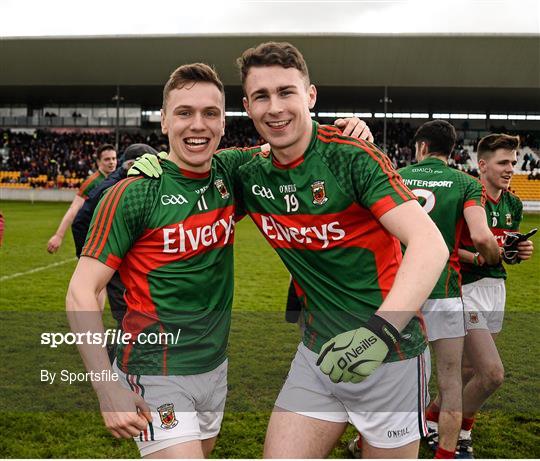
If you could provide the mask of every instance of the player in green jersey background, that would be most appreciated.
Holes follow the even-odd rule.
[[[291,44],[270,42],[245,51],[239,60],[245,97],[244,106],[259,133],[272,146],[269,155],[259,155],[238,170],[244,205],[264,236],[277,251],[300,288],[306,327],[304,337],[269,422],[264,457],[322,458],[328,454],[345,429],[349,418],[365,436],[364,457],[417,457],[420,437],[424,429],[421,406],[426,390],[425,341],[416,314],[434,286],[448,257],[448,251],[440,233],[393,169],[388,158],[371,143],[353,140],[312,121],[310,113],[316,102],[316,89],[310,82],[306,64],[300,52]],[[399,239],[407,248],[402,261]]]
[[[464,249],[460,251],[460,257],[463,262],[463,295],[468,333],[465,340],[465,352],[463,364],[463,420],[459,444],[461,458],[473,457],[471,431],[476,413],[490,396],[502,385],[504,378],[504,368],[495,343],[496,338],[502,327],[505,304],[505,287],[506,271],[502,263],[495,266],[487,265],[466,234],[463,243]],[[507,231],[518,231],[522,218],[522,204],[520,199],[508,190],[517,160],[519,137],[502,134],[491,134],[481,139],[478,145],[478,162],[481,182],[485,186],[487,194],[486,211],[487,221],[502,250],[507,244]],[[529,239],[517,244],[517,256],[508,263],[517,263],[530,259],[533,253],[533,244]]]
[[[54,254],[61,246],[65,233],[72,223],[75,217],[87,198],[90,191],[106,179],[108,175],[116,170],[117,162],[117,154],[114,147],[110,144],[105,144],[98,147],[96,154],[97,157],[96,162],[98,170],[87,178],[80,187],[69,208],[63,217],[56,232],[49,240],[47,244],[47,251]]]
[[[480,182],[467,174],[448,166],[447,161],[455,146],[456,134],[454,127],[443,119],[427,122],[419,127],[414,137],[417,163],[398,170],[404,182],[418,197],[426,211],[442,233],[450,253],[450,258],[435,287],[422,309],[430,343],[435,353],[437,366],[437,384],[439,395],[437,410],[440,414],[438,420],[438,444],[435,458],[454,458],[462,420],[462,404],[461,361],[466,330],[461,290],[460,268],[458,251],[463,229],[466,224],[476,248],[490,264],[497,264],[500,259],[498,246],[487,224],[484,207],[485,193]]]

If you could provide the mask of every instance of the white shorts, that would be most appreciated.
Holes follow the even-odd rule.
[[[447,339],[451,338],[464,337],[466,333],[464,310],[463,302],[461,298],[445,298],[443,299],[427,299],[423,305],[421,310],[425,321],[428,338],[430,342],[440,339]]]
[[[334,384],[316,365],[318,355],[300,343],[287,378],[275,404],[279,408],[316,419],[335,422],[351,422],[371,446],[381,448],[396,448],[412,442],[427,434],[425,415],[425,407],[429,400],[428,387],[430,372],[430,363],[429,348],[421,355],[412,359],[383,364],[369,377],[359,384],[343,383]]]
[[[501,331],[503,323],[506,295],[505,284],[505,280],[501,278],[483,278],[475,282],[469,284],[463,285],[462,290],[466,316],[466,325],[468,330],[477,329],[486,329],[493,333],[497,333]]]
[[[153,422],[149,424],[147,429],[138,436],[134,437],[142,457],[180,443],[196,440],[203,440],[214,437],[219,433],[225,404],[227,389],[227,360],[213,370],[202,374],[179,376],[141,375],[127,375],[120,370],[114,362],[113,369],[120,377],[119,381],[125,388],[130,389],[142,396],[151,409]]]

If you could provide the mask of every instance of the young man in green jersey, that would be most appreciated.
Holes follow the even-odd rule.
[[[232,268],[235,211],[231,173],[238,165],[251,157],[251,152],[237,149],[224,156],[213,157],[224,131],[224,92],[222,83],[211,68],[201,63],[178,67],[164,87],[161,131],[169,137],[170,149],[168,157],[162,162],[163,174],[158,180],[133,177],[119,182],[104,196],[95,213],[85,246],[69,287],[67,301],[68,315],[73,332],[104,332],[96,295],[117,269],[125,285],[128,310],[123,320],[123,333],[130,335],[129,342],[120,342],[114,369],[121,381],[93,382],[106,426],[117,437],[135,437],[143,457],[201,458],[209,453],[213,446],[222,421],[227,385],[226,346],[229,332],[233,277]],[[80,351],[88,371],[111,371],[104,349],[94,344],[80,345]],[[153,334],[161,338],[157,344],[148,340]]]
[[[463,286],[463,299],[466,315],[467,334],[465,340],[465,352],[463,362],[463,419],[456,458],[473,458],[471,434],[475,414],[483,404],[501,385],[504,379],[504,368],[496,347],[495,340],[502,327],[505,303],[505,287],[506,271],[502,263],[490,266],[470,236],[465,233],[459,253],[462,264]],[[522,204],[519,198],[508,190],[517,160],[519,137],[503,134],[491,134],[481,139],[478,145],[478,163],[481,181],[487,192],[486,211],[488,224],[502,251],[507,240],[507,233],[518,231],[522,218]],[[530,239],[517,244],[517,253],[514,258],[505,258],[506,263],[517,263],[531,258],[533,251],[533,245]],[[435,422],[440,421],[439,409],[440,399],[436,398],[428,413],[428,418]]]
[[[461,363],[464,339],[466,333],[463,304],[461,294],[460,268],[458,251],[464,225],[468,227],[474,245],[489,265],[497,264],[500,258],[498,245],[488,226],[484,209],[485,193],[481,183],[467,174],[448,166],[447,161],[455,146],[456,134],[454,127],[444,120],[433,120],[419,127],[414,137],[417,163],[398,170],[404,182],[420,200],[424,209],[429,215],[442,233],[450,253],[450,258],[428,300],[424,303],[422,311],[426,324],[428,339],[435,353],[437,366],[437,384],[439,395],[438,445],[435,458],[454,458],[462,420],[462,402]]]
[[[417,457],[420,437],[426,430],[423,414],[429,365],[424,354],[426,343],[417,313],[432,290],[448,258],[448,251],[440,233],[392,167],[388,158],[373,144],[342,136],[334,129],[320,126],[311,119],[310,112],[316,101],[316,88],[310,82],[306,64],[300,52],[291,44],[270,42],[245,51],[238,61],[244,92],[244,106],[259,133],[271,146],[270,153],[257,156],[238,170],[244,206],[265,237],[278,253],[296,282],[303,307],[305,326],[303,338],[269,422],[264,451],[265,458],[321,458],[327,456],[350,421],[366,436],[362,455],[368,458]],[[400,240],[407,248],[402,260]]]
[[[86,243],[68,290],[67,309],[73,332],[104,332],[95,295],[117,269],[126,287],[127,312],[123,321],[123,333],[130,336],[128,342],[119,344],[116,363],[113,368],[121,382],[92,382],[99,398],[105,424],[116,437],[136,437],[141,454],[146,457],[200,458],[209,454],[220,429],[227,388],[227,370],[226,351],[231,315],[233,280],[232,242],[234,238],[235,210],[233,176],[239,165],[250,160],[260,149],[231,149],[214,156],[224,130],[224,89],[216,73],[204,63],[180,66],[171,76],[164,89],[161,125],[163,133],[169,137],[170,152],[159,168],[163,170],[156,180],[133,176],[116,184],[101,201],[94,215]],[[80,350],[88,371],[111,372],[102,348],[94,344],[82,344]],[[356,120],[342,122],[349,129],[371,135]],[[151,344],[146,337],[165,334],[168,341]]]
[[[52,254],[57,252],[61,245],[66,231],[71,225],[75,217],[87,198],[89,193],[106,179],[108,175],[116,170],[117,162],[117,154],[114,147],[110,143],[99,146],[96,152],[97,157],[96,162],[98,170],[87,178],[80,187],[69,208],[63,217],[59,226],[55,233],[49,240],[47,244],[47,251]]]

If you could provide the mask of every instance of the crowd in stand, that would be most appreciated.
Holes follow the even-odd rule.
[[[33,187],[77,187],[78,183],[71,180],[75,178],[83,179],[95,169],[94,157],[97,146],[107,143],[115,144],[114,133],[110,132],[88,131],[62,132],[38,130],[31,134],[23,132],[14,132],[4,129],[0,134],[0,153],[4,152],[4,158],[0,157],[0,170],[21,172],[17,177],[1,177],[0,182],[12,182],[29,183]],[[386,142],[388,155],[395,167],[400,168],[414,162],[415,149],[412,141],[415,130],[409,123],[395,122],[387,124]],[[220,148],[236,146],[253,146],[263,142],[255,130],[251,121],[246,118],[232,118],[227,120],[226,134],[221,141]],[[121,154],[128,145],[134,143],[145,143],[153,146],[158,150],[167,150],[166,138],[157,131],[146,134],[122,132],[119,142]],[[460,140],[450,159],[450,165],[478,177],[478,172],[471,159],[470,153]],[[522,170],[530,172],[529,179],[540,179],[540,161],[527,153],[523,159]],[[374,121],[369,124],[375,139],[375,143],[382,146],[384,137],[383,121]],[[525,145],[528,143],[526,134],[520,134]],[[323,123],[332,123],[324,118]]]

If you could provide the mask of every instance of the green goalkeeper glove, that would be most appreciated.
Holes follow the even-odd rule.
[[[343,382],[358,383],[370,375],[382,364],[389,352],[399,340],[400,336],[395,327],[379,316],[375,315],[368,320],[364,327],[339,334],[322,346],[317,363],[323,373],[329,376],[334,383]]]
[[[151,178],[159,178],[163,173],[163,171],[159,160],[167,158],[168,153],[164,152],[160,152],[157,156],[147,153],[137,158],[136,162],[133,165],[128,171],[128,176],[136,176],[141,174],[146,177]]]

